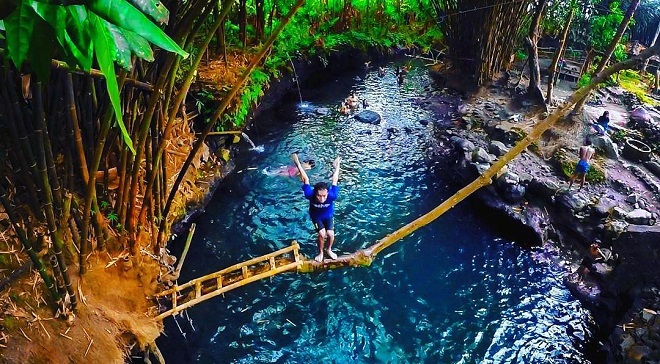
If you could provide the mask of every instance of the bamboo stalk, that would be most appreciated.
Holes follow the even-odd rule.
[[[68,272],[68,268],[62,250],[63,246],[63,242],[56,232],[58,229],[54,214],[53,199],[48,176],[44,137],[43,132],[40,128],[35,130],[35,136],[38,152],[38,162],[43,192],[43,196],[45,201],[44,206],[49,233],[53,241],[53,247],[58,264],[61,270],[61,274],[65,284],[66,290],[70,296],[72,310],[76,310],[77,301]],[[43,112],[43,108],[41,88],[40,82],[33,82],[32,87],[34,116],[35,120],[35,125],[43,127],[45,123],[45,116]]]
[[[95,69],[90,69],[89,73],[69,67],[65,62],[56,60],[51,60],[51,67],[54,69],[67,71],[68,74],[74,73],[82,75],[88,75],[95,78],[104,79],[105,75],[99,70]],[[130,86],[147,91],[153,91],[153,85],[133,79],[128,78],[124,81],[126,85]]]
[[[279,34],[290,21],[304,2],[304,0],[297,0],[286,16],[281,21],[265,43],[262,48],[245,70],[237,82],[225,97],[210,120],[206,125],[202,134],[196,141],[188,157],[184,163],[171,189],[164,209],[163,216],[164,217],[159,226],[159,235],[158,242],[164,242],[163,237],[166,231],[166,225],[167,219],[173,200],[184,177],[195,156],[200,149],[206,137],[224,113],[229,104],[238,93],[252,72],[264,57]]]
[[[0,202],[3,206],[16,233],[31,261],[34,267],[39,273],[49,293],[56,304],[53,308],[54,313],[60,305],[62,300],[56,289],[52,279],[46,270],[44,264],[34,251],[31,243],[27,238],[25,231],[20,226],[22,225],[18,219],[12,205],[7,196],[7,192],[0,183]]]
[[[45,216],[42,212],[38,197],[39,191],[30,173],[31,168],[29,167],[25,157],[26,154],[20,152],[23,147],[21,141],[22,139],[18,136],[17,124],[22,122],[14,112],[14,108],[6,104],[10,102],[7,93],[10,92],[6,87],[6,83],[1,81],[2,86],[0,89],[0,102],[6,103],[1,112],[6,114],[7,125],[10,133],[10,142],[13,147],[11,151],[15,154],[15,157],[10,159],[12,161],[17,161],[17,163],[11,163],[12,168],[17,181],[22,181],[22,185],[27,188],[30,208],[39,221],[45,221]]]
[[[89,173],[89,178],[87,185],[83,215],[84,219],[82,225],[81,242],[79,259],[80,263],[79,268],[81,274],[86,273],[86,264],[85,260],[88,252],[86,239],[88,238],[89,224],[89,219],[91,214],[92,206],[96,196],[95,183],[96,185],[96,172],[99,167],[105,145],[107,135],[110,129],[113,119],[113,113],[111,105],[107,105],[99,133]],[[121,71],[118,80],[118,86],[121,91],[124,79],[126,76],[126,71]],[[94,211],[100,219],[98,208]]]

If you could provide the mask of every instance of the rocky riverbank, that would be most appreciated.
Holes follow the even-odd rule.
[[[657,223],[660,206],[660,181],[654,160],[645,161],[625,159],[626,140],[616,136],[623,131],[652,143],[660,117],[657,110],[630,101],[627,106],[617,101],[634,98],[618,89],[604,89],[598,96],[597,106],[588,105],[582,114],[560,123],[543,135],[542,139],[507,165],[489,185],[476,193],[477,198],[495,213],[515,222],[515,239],[526,244],[552,243],[575,253],[572,271],[565,279],[566,285],[592,312],[599,329],[599,339],[605,343],[600,350],[605,361],[613,363],[623,362],[642,363],[660,360],[660,336],[659,294],[660,272],[657,268],[657,260],[660,249],[660,227]],[[455,124],[439,135],[445,146],[455,151],[457,175],[462,183],[467,184],[477,177],[519,140],[540,120],[547,116],[547,112],[533,106],[513,84],[503,83],[462,98],[457,104],[446,105],[456,92],[445,89],[431,91],[427,99],[419,101],[443,120],[450,113]],[[586,185],[579,190],[576,184],[568,191],[568,178],[576,161],[578,149],[588,138],[598,152]],[[614,131],[608,137],[590,135],[589,121],[601,114],[603,110],[610,110]],[[590,245],[598,243],[606,259],[600,257],[588,271],[581,270],[581,257],[590,258]],[[565,88],[557,93],[559,99],[569,96],[571,89]]]

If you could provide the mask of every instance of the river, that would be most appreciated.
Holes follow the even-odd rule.
[[[287,273],[234,290],[188,310],[183,316],[166,319],[166,334],[157,342],[169,363],[590,363],[583,353],[593,331],[590,315],[561,283],[565,272],[561,254],[550,246],[529,248],[502,238],[502,230],[489,221],[487,214],[465,203],[381,253],[369,268],[342,269],[314,274]],[[423,67],[412,68],[402,84],[397,83],[394,63],[386,64],[386,76],[378,77],[376,70],[335,76],[314,89],[301,89],[304,104],[289,102],[259,117],[248,132],[259,148],[250,149],[247,143],[236,160],[236,170],[222,183],[200,220],[179,283],[290,245],[296,239],[301,245],[302,253],[311,258],[316,254],[315,238],[298,178],[268,173],[289,164],[291,152],[298,152],[302,159],[314,159],[317,165],[308,172],[313,183],[320,180],[330,181],[332,159],[339,154],[343,159],[339,181],[340,195],[335,207],[336,253],[349,253],[373,244],[376,240],[429,211],[457,189],[451,183],[451,172],[437,157],[434,135],[439,127],[416,101],[432,87]],[[383,121],[378,125],[362,123],[333,111],[325,116],[315,112],[318,107],[335,109],[351,91],[368,100],[370,109],[382,113]]]

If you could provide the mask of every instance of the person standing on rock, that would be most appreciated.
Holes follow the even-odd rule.
[[[330,187],[324,182],[316,183],[312,189],[309,178],[299,160],[298,155],[294,152],[292,158],[299,171],[302,182],[302,188],[305,198],[310,201],[309,208],[309,214],[313,224],[317,232],[317,242],[319,254],[313,259],[317,262],[323,262],[325,242],[327,238],[327,249],[325,251],[330,259],[337,259],[337,255],[331,250],[334,242],[334,202],[337,198],[339,193],[338,181],[340,168],[341,157],[337,157],[333,163],[334,170]]]
[[[589,146],[581,146],[579,152],[579,160],[576,165],[575,170],[573,174],[570,179],[570,183],[568,189],[569,192],[575,180],[578,178],[580,179],[580,185],[579,189],[581,190],[584,184],[586,179],[586,175],[590,167],[589,163],[595,151],[594,149]]]
[[[600,135],[604,135],[608,132],[610,119],[609,118],[609,112],[605,111],[597,120],[592,126],[596,133]]]

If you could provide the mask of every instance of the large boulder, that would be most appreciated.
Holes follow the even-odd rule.
[[[618,150],[616,146],[613,142],[608,136],[594,135],[590,135],[589,139],[593,147],[603,150],[607,158],[618,160],[619,156]]]
[[[353,116],[355,119],[359,121],[364,123],[375,124],[379,124],[381,120],[381,115],[376,112],[369,110],[364,110]]]

